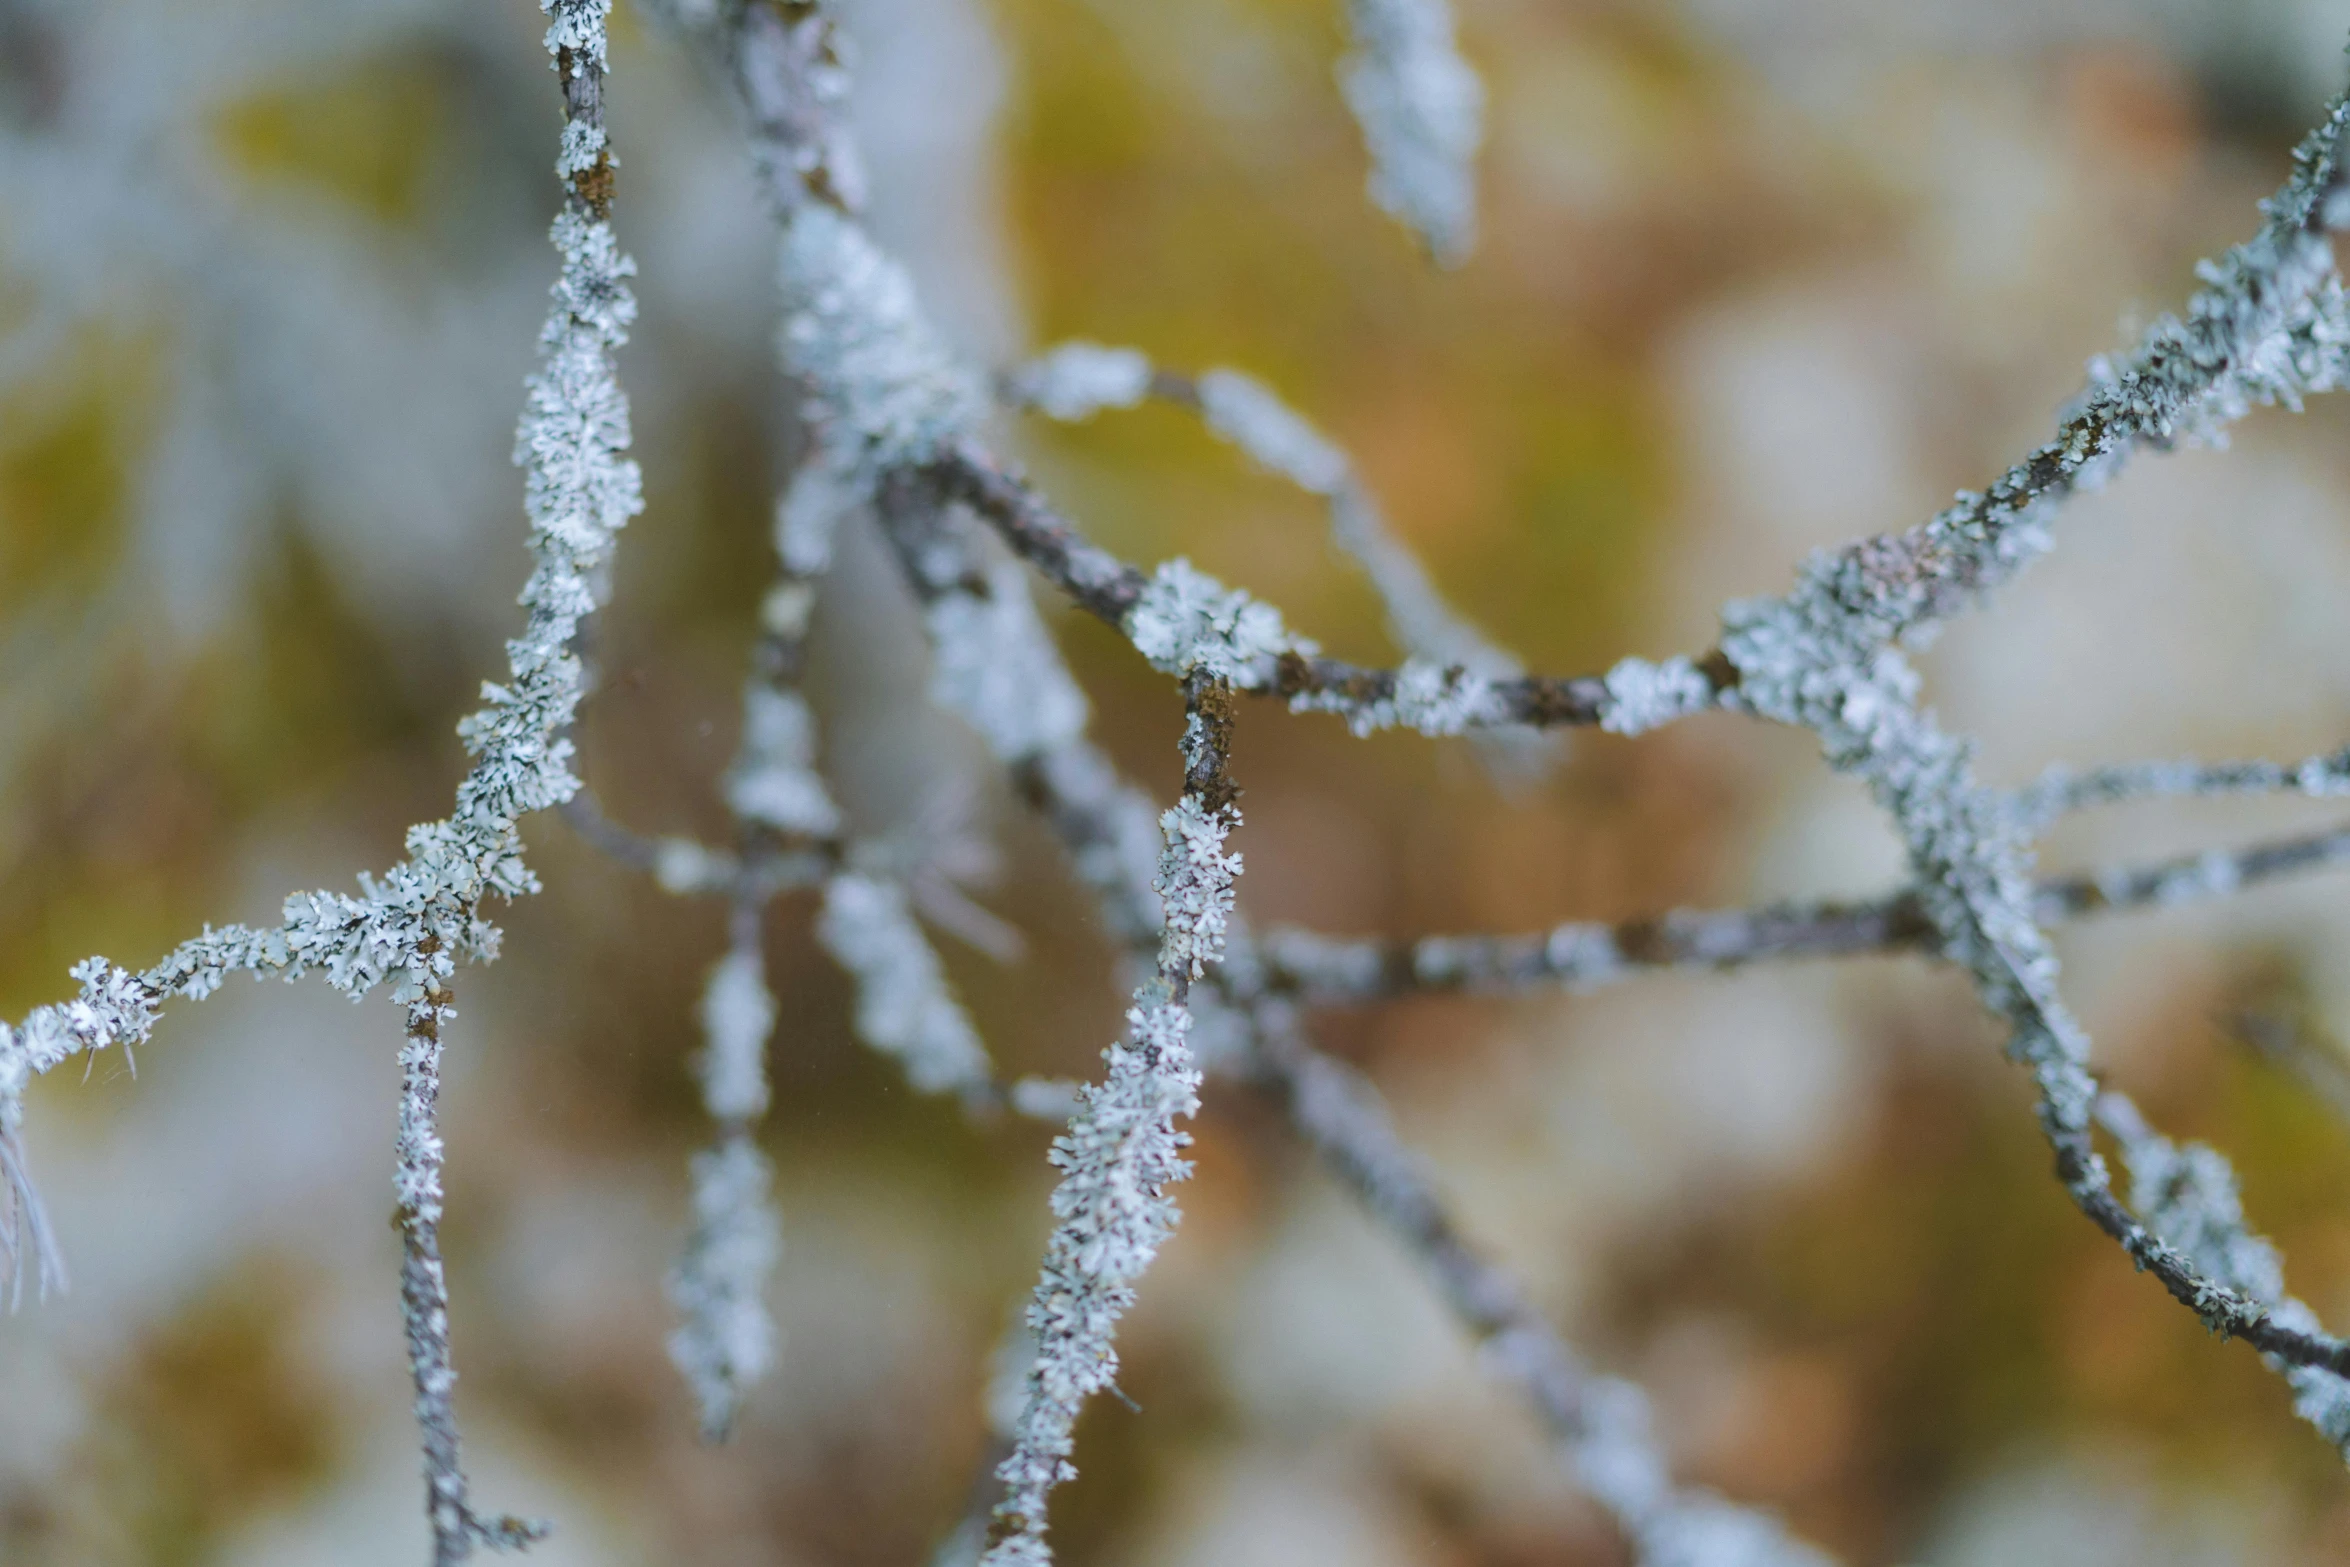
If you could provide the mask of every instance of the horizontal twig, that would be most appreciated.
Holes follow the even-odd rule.
[[[1547,986],[1592,988],[1653,970],[1676,968],[1724,969],[1769,960],[1932,949],[1938,936],[1917,892],[1907,890],[1870,900],[1778,903],[1735,910],[1682,910],[1620,922],[1572,922],[1541,932],[1501,935],[1439,935],[1404,941],[1332,937],[1294,927],[1273,927],[1261,939],[1269,981],[1311,1005],[1359,1005],[1417,992],[1509,993]],[[2033,915],[2041,923],[2218,897],[2261,883],[2350,861],[2350,824],[2319,832],[2137,866],[2047,878],[2033,888]]]

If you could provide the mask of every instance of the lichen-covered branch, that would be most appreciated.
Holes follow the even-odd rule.
[[[2124,365],[2094,365],[2091,389],[2058,436],[1980,496],[1969,496],[1918,530],[1815,558],[1788,597],[1731,605],[1721,649],[1738,673],[1733,703],[1746,712],[1814,730],[1831,765],[1864,781],[1904,838],[1921,900],[1944,954],[1970,970],[1984,1004],[2011,1027],[2010,1054],[2033,1071],[2059,1176],[2077,1206],[2213,1331],[2246,1339],[2280,1365],[2350,1372],[2350,1346],[2202,1271],[2192,1255],[2168,1243],[2119,1200],[2089,1134],[2099,1088],[2088,1066],[2089,1040],[2056,991],[2056,961],[2034,917],[2022,836],[2004,797],[1975,783],[1967,745],[1939,729],[1918,707],[1918,678],[1892,644],[2002,581],[2049,544],[2044,524],[2053,505],[2139,447],[2207,436],[2257,402],[2286,402],[2338,383],[2349,333],[2327,233],[2346,216],[2336,155],[2349,110],[2337,99],[2322,126],[2296,151],[2294,175],[2265,208],[2268,221],[2256,238],[2201,270],[2205,283],[2183,319],[2163,318]]]
[[[476,1515],[468,1502],[451,1413],[446,1291],[437,1245],[440,1145],[436,1125],[441,1027],[449,1015],[446,984],[458,961],[493,958],[499,933],[480,913],[485,899],[538,890],[520,855],[519,818],[564,802],[575,790],[568,732],[583,685],[571,642],[605,575],[616,531],[642,507],[638,470],[627,458],[629,411],[612,364],[635,313],[626,279],[634,272],[607,223],[612,171],[601,116],[607,0],[542,0],[566,111],[556,169],[567,191],[551,235],[562,262],[515,446],[523,468],[534,568],[521,594],[527,625],[508,646],[508,679],[484,686],[485,706],[458,727],[473,760],[449,818],[410,829],[406,859],[379,877],[361,876],[359,896],[320,891],[289,897],[281,927],[208,929],[141,974],[93,958],[76,968],[81,997],[0,1027],[0,1136],[9,1140],[12,1176],[23,1168],[14,1140],[27,1081],[77,1055],[146,1042],[164,1000],[207,996],[233,971],[292,978],[313,970],[356,999],[388,980],[408,1014],[400,1140],[402,1290],[424,1439],[436,1562],[461,1562],[478,1546],[512,1547],[535,1535],[536,1526]]]
[[[1734,968],[1761,961],[1936,949],[1937,932],[1914,888],[1877,898],[1855,901],[1786,902],[1735,910],[1682,910],[1621,922],[1567,922],[1547,931],[1498,935],[1436,935],[1405,941],[1334,937],[1291,926],[1265,930],[1259,944],[1269,983],[1310,1005],[1359,1005],[1422,992],[1508,993],[1546,987],[1588,990],[1661,968]],[[2350,826],[2143,864],[2043,878],[2031,890],[2032,917],[2044,926],[2087,916],[2222,897],[2277,879],[2350,862]]]
[[[1200,1077],[1190,1046],[1192,987],[1222,957],[1240,856],[1225,853],[1226,838],[1239,824],[1237,793],[1226,772],[1231,714],[1220,649],[1209,641],[1187,657],[1183,793],[1161,819],[1164,847],[1155,886],[1164,912],[1156,971],[1134,994],[1125,1038],[1105,1052],[1108,1068],[1102,1083],[1089,1087],[1050,1159],[1064,1174],[1050,1204],[1056,1220],[1029,1320],[1038,1345],[1011,1451],[997,1471],[1006,1488],[982,1562],[991,1567],[1029,1567],[1051,1561],[1046,1539],[1048,1493],[1076,1472],[1068,1460],[1077,1416],[1091,1395],[1116,1384],[1115,1327],[1133,1301],[1135,1285],[1175,1226],[1178,1212],[1164,1188],[1189,1174],[1177,1121],[1196,1112]]]
[[[733,905],[729,949],[708,975],[699,1011],[705,1044],[698,1066],[704,1104],[719,1132],[712,1146],[691,1159],[693,1225],[667,1290],[682,1319],[668,1341],[670,1355],[696,1396],[704,1439],[720,1441],[730,1433],[749,1390],[773,1365],[778,1335],[763,1295],[781,1248],[780,1223],[771,1200],[773,1168],[756,1140],[755,1127],[769,1106],[770,1092],[764,1058],[778,1010],[765,981],[759,903],[744,898]]]
[[[2100,1097],[2095,1112],[2099,1125],[2115,1140],[2131,1180],[2131,1203],[2160,1243],[2177,1251],[2203,1278],[2264,1310],[2273,1322],[2311,1337],[2322,1337],[2322,1327],[2311,1308],[2284,1293],[2282,1262],[2273,1245],[2247,1228],[2232,1169],[2221,1155],[2204,1144],[2175,1145],[2150,1129],[2127,1098],[2109,1093]],[[2339,1371],[2291,1361],[2270,1352],[2267,1358],[2293,1388],[2295,1411],[2339,1449],[2350,1450],[2350,1382]]]
[[[1401,726],[1437,736],[1508,727],[1596,726],[1631,735],[1724,703],[1736,673],[1719,655],[1654,663],[1630,658],[1598,677],[1491,676],[1457,665],[1416,658],[1391,671],[1321,657],[1311,642],[1282,631],[1278,649],[1268,641],[1233,682],[1238,690],[1286,698],[1293,710],[1337,713],[1358,735]],[[970,507],[1014,550],[1086,611],[1131,636],[1130,618],[1156,580],[1167,591],[1226,594],[1232,592],[1178,560],[1149,575],[1089,541],[1009,464],[966,437],[945,447],[924,467],[922,477],[943,497]],[[1281,624],[1277,610],[1261,604],[1267,627]]]
[[[2350,748],[2287,765],[2259,760],[2210,764],[2184,760],[2138,762],[2081,770],[2055,766],[2014,795],[2013,807],[2022,831],[2035,834],[2061,816],[2082,810],[2157,797],[2297,793],[2320,799],[2350,794]]]
[[[1237,370],[1214,367],[1195,378],[1155,367],[1139,352],[1078,341],[1060,345],[1002,379],[1007,397],[1064,421],[1083,419],[1104,408],[1132,407],[1149,394],[1198,411],[1209,429],[1261,468],[1319,498],[1328,510],[1333,540],[1363,571],[1385,608],[1390,634],[1421,671],[1459,671],[1454,680],[1512,681],[1525,673],[1519,661],[1480,633],[1443,599],[1419,559],[1395,537],[1347,454],[1257,379]],[[1549,743],[1532,734],[1502,729],[1479,736],[1491,762],[1506,776],[1525,777],[1539,771],[1552,754]]]
[[[1155,367],[1139,352],[1077,341],[1051,349],[1004,379],[1011,398],[1061,421],[1081,420],[1104,408],[1132,407],[1151,394],[1196,410],[1211,431],[1264,470],[1321,499],[1329,507],[1333,540],[1360,566],[1385,608],[1391,633],[1405,652],[1428,662],[1506,679],[1523,673],[1518,661],[1481,634],[1442,598],[1418,558],[1396,539],[1346,453],[1253,376],[1219,366],[1192,377]]]

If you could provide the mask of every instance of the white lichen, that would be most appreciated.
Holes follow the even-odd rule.
[[[784,228],[777,269],[787,311],[778,339],[783,366],[807,387],[806,417],[825,441],[833,443],[864,481],[889,468],[918,465],[976,422],[984,405],[978,380],[936,340],[904,268],[880,250],[856,222],[828,206],[810,203],[792,213]]]
[[[1069,674],[1036,611],[1023,572],[1007,563],[990,570],[983,593],[955,586],[935,596],[924,612],[933,650],[932,697],[939,705],[961,717],[977,731],[998,761],[1015,762],[1064,748],[1082,736],[1089,715],[1085,697]]]
[[[723,783],[728,809],[740,820],[784,833],[821,838],[835,833],[841,825],[841,813],[814,767],[814,719],[800,693],[755,681],[746,686],[743,707],[744,730],[738,754]]]
[[[1474,248],[1476,227],[1475,159],[1483,134],[1483,88],[1478,76],[1458,52],[1453,18],[1445,0],[1349,0],[1347,13],[1354,49],[1340,65],[1340,82],[1371,156],[1367,188],[1373,202],[1416,232],[1438,262],[1456,265]]]
[[[1686,658],[1675,657],[1658,664],[1635,658],[1623,659],[1604,676],[1607,698],[1600,710],[1599,724],[1606,731],[1633,736],[1714,706],[1713,684]]]
[[[1191,982],[1223,955],[1241,859],[1222,850],[1239,814],[1230,804],[1214,808],[1189,791],[1161,819],[1164,842],[1154,886],[1165,913],[1155,973],[1135,991],[1125,1038],[1107,1048],[1104,1080],[1083,1090],[1082,1103],[1049,1157],[1064,1174],[1050,1201],[1056,1222],[1027,1321],[1037,1344],[1011,1453],[996,1470],[1007,1491],[996,1512],[1001,1537],[982,1560],[989,1567],[1037,1567],[1052,1560],[1045,1538],[1049,1492],[1076,1472],[1069,1460],[1077,1417],[1090,1396],[1116,1384],[1116,1325],[1135,1299],[1135,1285],[1176,1225],[1179,1213],[1165,1189],[1190,1173],[1181,1151],[1190,1139],[1175,1124],[1197,1112],[1200,1074],[1189,1045]],[[1184,757],[1194,772],[1207,762],[1208,735],[1195,708],[1187,726]]]
[[[719,1121],[748,1121],[766,1113],[770,1094],[765,1067],[766,1046],[776,1020],[776,1002],[765,982],[763,965],[755,947],[737,947],[712,967],[698,1011],[705,1039],[698,1070],[706,1111]]]
[[[1103,410],[1134,408],[1150,394],[1153,370],[1149,358],[1136,350],[1076,340],[1060,344],[1019,368],[1007,378],[1006,389],[1012,400],[1063,422],[1082,421]]]
[[[992,1082],[992,1067],[973,1027],[949,986],[942,964],[914,918],[904,889],[895,881],[847,871],[827,882],[816,934],[826,950],[852,977],[856,985],[855,1026],[860,1039],[899,1061],[912,1085],[926,1092],[956,1092],[984,1098]]]
[[[1258,689],[1270,683],[1276,658],[1286,652],[1311,653],[1313,645],[1288,633],[1277,610],[1238,589],[1230,589],[1180,558],[1160,566],[1125,617],[1122,626],[1130,641],[1155,668],[1181,676],[1201,675],[1244,689]]]

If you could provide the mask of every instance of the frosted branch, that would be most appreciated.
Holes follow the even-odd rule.
[[[669,1296],[684,1320],[668,1341],[669,1352],[697,1396],[704,1439],[722,1441],[731,1431],[745,1396],[774,1364],[779,1335],[763,1297],[781,1250],[780,1227],[770,1198],[773,1176],[769,1162],[748,1132],[732,1132],[691,1161],[694,1225],[683,1256],[669,1283]]]
[[[435,1121],[447,980],[458,960],[494,957],[499,933],[479,913],[485,898],[534,892],[539,884],[521,860],[518,818],[566,801],[576,789],[567,733],[581,692],[581,670],[569,646],[605,572],[616,532],[642,506],[637,468],[625,458],[629,412],[611,362],[635,314],[626,279],[634,272],[606,224],[611,168],[601,117],[606,0],[548,0],[547,48],[555,58],[566,110],[557,168],[568,195],[551,233],[562,262],[517,438],[535,566],[521,594],[527,625],[508,646],[508,680],[484,686],[485,706],[458,726],[474,764],[458,787],[451,817],[410,829],[405,860],[380,877],[361,876],[359,897],[322,891],[289,897],[279,928],[207,930],[137,976],[96,958],[76,967],[82,996],[0,1028],[0,1137],[8,1140],[11,1184],[37,1238],[44,1233],[14,1145],[26,1082],[74,1055],[145,1042],[166,999],[209,995],[231,971],[294,977],[313,970],[356,999],[389,979],[408,1016],[397,1179],[403,1240],[402,1297],[418,1400],[436,1562],[461,1562],[480,1544],[507,1549],[536,1536],[539,1526],[477,1516],[468,1502],[450,1399],[446,1287],[437,1245],[441,1149]]]
[[[2313,1336],[2323,1330],[2308,1306],[2284,1293],[2282,1262],[2273,1245],[2247,1228],[2232,1169],[2218,1152],[2202,1144],[2176,1145],[2152,1131],[2129,1100],[2109,1093],[2098,1100],[2097,1121],[2115,1139],[2131,1179],[2131,1201],[2158,1242],[2176,1251],[2207,1280],[2267,1312],[2272,1321]],[[2294,1391],[2294,1410],[2337,1448],[2350,1455],[2350,1382],[2337,1372],[2283,1361],[2271,1354],[2268,1363],[2283,1374]]]
[[[976,1100],[988,1097],[992,1080],[990,1063],[966,1014],[951,992],[937,956],[915,922],[903,889],[893,881],[846,871],[828,882],[817,928],[818,941],[857,982],[855,1023],[859,1036],[870,1046],[897,1059],[915,1088],[928,1092],[954,1091]]]

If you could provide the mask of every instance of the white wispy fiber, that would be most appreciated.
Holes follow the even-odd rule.
[[[683,1257],[668,1280],[668,1294],[682,1321],[668,1341],[669,1353],[696,1395],[704,1439],[721,1440],[731,1431],[748,1390],[774,1366],[779,1335],[764,1300],[765,1285],[781,1254],[780,1230],[771,1203],[772,1169],[748,1133],[736,1132],[691,1160],[692,1202],[695,1220]]]
[[[983,1099],[992,1085],[992,1068],[973,1026],[951,989],[939,959],[914,918],[904,889],[896,881],[851,871],[828,881],[815,933],[827,952],[850,974],[856,983],[855,1026],[861,1040],[899,1060],[913,1086],[927,1092],[956,1092]]]
[[[1373,202],[1416,232],[1438,262],[1457,265],[1473,249],[1476,235],[1475,159],[1483,134],[1483,88],[1478,76],[1457,51],[1453,16],[1444,0],[1351,0],[1346,9],[1354,48],[1339,66],[1343,93],[1362,131],[1371,162],[1367,188]]]
[[[1090,1396],[1116,1384],[1115,1326],[1135,1299],[1135,1287],[1180,1217],[1166,1188],[1190,1174],[1176,1120],[1196,1114],[1200,1076],[1188,1042],[1193,1020],[1187,1002],[1192,982],[1223,954],[1241,858],[1222,849],[1240,814],[1230,803],[1213,803],[1192,786],[1161,819],[1164,844],[1155,885],[1164,913],[1156,973],[1134,992],[1126,1037],[1107,1048],[1105,1079],[1082,1090],[1082,1103],[1049,1157],[1064,1176],[1050,1202],[1056,1222],[1028,1320],[1037,1345],[1011,1453],[996,1470],[1005,1487],[985,1567],[1039,1567],[1052,1559],[1046,1539],[1048,1493],[1077,1472],[1069,1461],[1076,1419]],[[1221,775],[1215,734],[1202,722],[1196,693],[1183,741],[1188,779]]]

